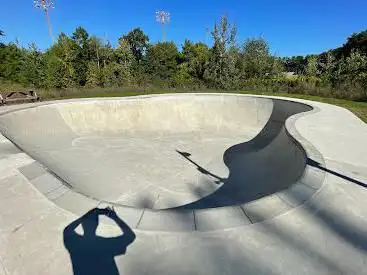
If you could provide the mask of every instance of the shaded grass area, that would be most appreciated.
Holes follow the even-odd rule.
[[[118,97],[142,95],[153,94],[176,93],[205,92],[211,92],[216,93],[220,92],[225,93],[251,94],[260,95],[279,96],[309,100],[321,102],[336,105],[347,109],[351,111],[362,120],[367,123],[367,102],[361,102],[325,97],[300,94],[277,93],[265,92],[243,91],[224,91],[203,89],[199,91],[192,91],[176,89],[141,88],[95,88],[93,89],[83,89],[57,90],[39,91],[40,96],[45,100],[56,99],[84,98],[103,97]]]

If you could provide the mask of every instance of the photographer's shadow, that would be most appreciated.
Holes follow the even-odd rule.
[[[126,223],[122,221],[112,209],[102,209],[94,208],[83,216],[69,224],[63,231],[64,244],[69,252],[72,263],[74,275],[95,274],[108,274],[110,275],[119,274],[114,258],[116,256],[125,254],[127,247],[135,240],[136,236]],[[123,233],[121,236],[108,238],[97,236],[96,232],[99,222],[99,215],[104,215],[115,221]],[[80,224],[82,226],[84,233],[83,235],[78,234],[75,230]]]

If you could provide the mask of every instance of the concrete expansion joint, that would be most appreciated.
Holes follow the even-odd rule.
[[[136,225],[135,224],[135,228],[137,228],[138,229],[141,222],[146,209],[144,208],[142,211],[142,212]]]
[[[283,202],[291,208],[291,209],[295,207],[286,200],[282,198],[279,194],[275,194],[275,196],[276,196]]]
[[[251,224],[255,224],[254,223],[248,215],[243,207],[244,206],[239,206],[239,207],[243,212],[245,216]]]
[[[196,219],[195,210],[192,210],[193,216],[194,226],[194,230],[197,231],[197,224]]]

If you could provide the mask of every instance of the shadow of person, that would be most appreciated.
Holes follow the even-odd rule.
[[[67,226],[63,232],[64,245],[69,252],[72,263],[74,275],[106,274],[111,275],[119,274],[114,258],[116,256],[125,254],[128,246],[135,240],[136,236],[126,223],[119,218],[114,210],[109,208],[103,209],[96,208],[91,210],[84,215]],[[99,222],[99,215],[105,215],[114,221],[120,228],[123,233],[121,236],[108,238],[97,236],[96,232]],[[84,233],[83,235],[78,234],[75,230],[80,225],[82,226]]]

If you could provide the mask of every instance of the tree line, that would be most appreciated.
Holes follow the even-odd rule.
[[[236,36],[237,30],[235,25],[230,23],[227,17],[223,17],[215,24],[211,33],[213,42],[211,46],[201,42],[185,41],[180,50],[174,42],[150,43],[149,37],[139,27],[120,37],[116,46],[93,35],[89,35],[86,29],[79,27],[69,36],[63,33],[59,35],[57,40],[47,51],[40,51],[34,43],[26,49],[13,42],[6,44],[0,42],[0,87],[10,83],[17,83],[25,87],[32,87],[46,89],[56,89],[106,87],[143,87],[152,86],[162,88],[174,88],[196,90],[202,89],[249,90],[294,93],[303,93],[367,101],[367,31],[352,35],[342,47],[317,55],[282,58],[270,54],[268,42],[262,38],[248,39],[242,44],[237,41]]]

